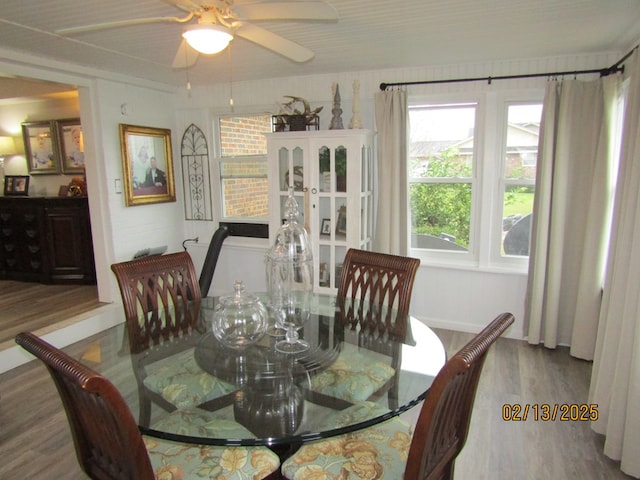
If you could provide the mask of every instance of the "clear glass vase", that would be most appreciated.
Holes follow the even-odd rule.
[[[313,288],[313,256],[308,235],[302,224],[298,221],[299,213],[298,206],[293,193],[293,187],[289,187],[289,195],[285,204],[285,221],[276,234],[274,244],[268,254],[267,273],[269,296],[269,304],[278,325],[285,328],[285,339],[275,343],[276,350],[285,353],[296,353],[301,352],[309,348],[309,344],[300,338],[298,331],[309,318]]]

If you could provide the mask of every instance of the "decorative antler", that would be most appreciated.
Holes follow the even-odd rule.
[[[308,101],[302,97],[285,95],[284,98],[288,98],[292,99],[288,102],[281,104],[281,114],[286,114],[301,115],[310,116],[315,115],[320,112],[324,108],[321,106],[317,108],[312,111],[310,105]],[[300,111],[293,106],[297,103],[302,103],[305,111]]]

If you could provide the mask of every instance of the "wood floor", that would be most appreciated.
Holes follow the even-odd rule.
[[[45,285],[37,283],[20,282],[1,280],[0,285],[0,350],[9,345],[13,346],[13,339],[18,332],[25,331],[36,331],[47,328],[57,323],[96,308],[100,305],[96,285]]]
[[[587,401],[591,363],[569,357],[567,348],[552,350],[531,346],[523,342],[501,338],[490,350],[480,382],[468,441],[456,463],[455,478],[459,480],[473,479],[538,480],[544,479],[581,480],[631,479],[619,470],[618,464],[602,454],[603,438],[592,431],[588,422],[543,422],[530,419],[525,422],[502,421],[502,404],[581,404]],[[78,467],[66,419],[55,387],[41,364],[35,361],[0,375],[0,478],[57,479],[73,480],[86,478]],[[117,351],[121,340],[104,332],[67,348],[73,355],[80,356],[90,351],[90,346],[99,343],[104,358],[109,351]],[[470,334],[436,330],[451,355],[470,338]]]

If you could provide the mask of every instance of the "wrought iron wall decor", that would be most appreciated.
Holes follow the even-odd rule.
[[[201,129],[192,123],[184,132],[181,143],[181,156],[184,186],[185,214],[185,220],[212,221],[213,217],[212,212],[211,185],[208,146],[205,136]]]

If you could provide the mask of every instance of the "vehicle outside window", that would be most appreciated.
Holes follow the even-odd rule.
[[[510,104],[507,109],[506,136],[504,162],[502,178],[502,234],[501,255],[528,256],[532,214],[535,191],[536,166],[539,131],[542,108],[542,104]]]

